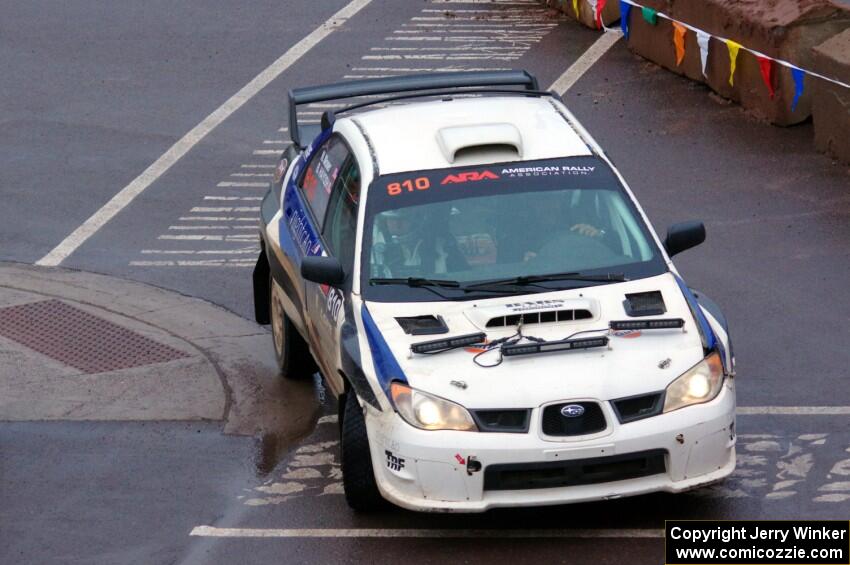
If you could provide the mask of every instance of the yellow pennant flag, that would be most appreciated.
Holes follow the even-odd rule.
[[[580,20],[579,6],[578,1],[580,0],[572,0],[572,4],[575,15],[577,20]]]
[[[673,39],[676,50],[676,61],[677,65],[681,65],[682,62],[685,55],[685,36],[687,29],[684,25],[674,21],[672,23],[674,30],[674,35]]]
[[[736,67],[736,62],[739,50],[741,47],[741,45],[731,40],[725,40],[728,48],[730,60],[730,69],[729,84],[734,86],[734,75]]]

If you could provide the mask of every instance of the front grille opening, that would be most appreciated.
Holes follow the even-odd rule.
[[[486,410],[474,410],[473,414],[480,430],[487,432],[497,432],[520,433],[527,432],[529,424],[530,409],[490,409]]]
[[[666,313],[666,306],[660,291],[650,291],[641,293],[625,294],[625,300],[623,303],[626,314],[631,317],[638,317],[660,315]]]
[[[662,412],[664,396],[663,392],[657,392],[648,394],[629,397],[612,401],[612,405],[620,423],[627,423],[656,415]]]
[[[607,425],[603,412],[599,404],[595,402],[566,402],[547,406],[543,409],[542,424],[542,430],[545,435],[561,437],[586,435],[600,432],[606,429]],[[574,417],[563,416],[560,409],[569,405],[579,405],[585,410],[580,416]]]
[[[589,319],[593,318],[593,313],[586,309],[570,309],[568,310],[556,310],[540,312],[510,315],[491,318],[486,324],[486,328],[517,326],[521,320],[523,325],[527,325],[543,323],[564,322]]]
[[[484,490],[519,490],[562,487],[602,483],[646,477],[666,472],[666,451],[660,449],[619,455],[586,459],[539,463],[498,464],[485,467]]]
[[[449,331],[447,326],[441,316],[423,315],[424,316],[402,317],[395,318],[406,334],[413,335],[426,335],[443,334]]]

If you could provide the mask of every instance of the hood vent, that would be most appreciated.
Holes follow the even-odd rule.
[[[594,317],[591,311],[586,309],[566,309],[564,310],[553,310],[520,314],[515,314],[491,318],[486,324],[487,328],[518,326],[521,320],[523,326],[533,324],[563,322],[590,319]]]
[[[522,158],[522,138],[520,132],[512,123],[493,123],[491,124],[478,124],[448,127],[440,129],[437,134],[437,142],[444,156],[449,163],[458,164],[462,160],[467,164],[504,161]]]
[[[626,294],[623,304],[626,314],[631,317],[656,316],[666,313],[666,306],[660,291],[649,291],[640,293]]]
[[[448,332],[448,328],[441,316],[425,315],[424,316],[402,317],[395,318],[406,334],[413,335],[428,335],[443,334]]]

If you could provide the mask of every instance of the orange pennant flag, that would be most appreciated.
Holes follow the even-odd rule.
[[[674,30],[673,40],[676,48],[676,61],[677,65],[681,65],[685,54],[685,36],[687,29],[684,25],[674,21],[672,23]]]
[[[739,50],[741,47],[741,45],[731,40],[726,40],[727,45],[729,53],[730,61],[730,67],[729,84],[734,86],[734,75],[736,67],[736,63]]]

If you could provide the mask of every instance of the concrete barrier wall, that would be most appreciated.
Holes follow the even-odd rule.
[[[815,134],[815,144],[817,149],[850,164],[850,89],[821,80],[815,80],[813,86],[813,97],[812,110]],[[850,30],[846,30],[829,39],[813,49],[813,66],[815,71],[826,76],[838,78],[844,82],[850,84]]]
[[[742,49],[738,54],[733,83],[729,81],[731,64],[727,44],[713,37],[709,42],[709,53],[705,73],[703,73],[696,33],[688,29],[685,35],[685,57],[677,64],[673,25],[670,20],[659,16],[654,25],[645,19],[639,7],[633,6],[629,15],[628,49],[669,70],[706,84],[720,95],[737,102],[757,116],[775,125],[788,126],[807,120],[814,113],[817,148],[850,163],[850,90],[810,76],[805,77],[805,89],[795,109],[791,109],[795,91],[795,83],[790,69],[774,63],[771,80],[775,93],[772,99],[762,77],[759,62],[755,55]],[[715,36],[727,38],[775,59],[780,59],[850,84],[850,6],[827,0],[647,0],[637,0],[640,4]],[[591,0],[547,0],[549,6],[558,8],[587,27],[598,28]],[[607,26],[617,25],[621,16],[619,0],[607,0],[601,13],[601,20]]]

